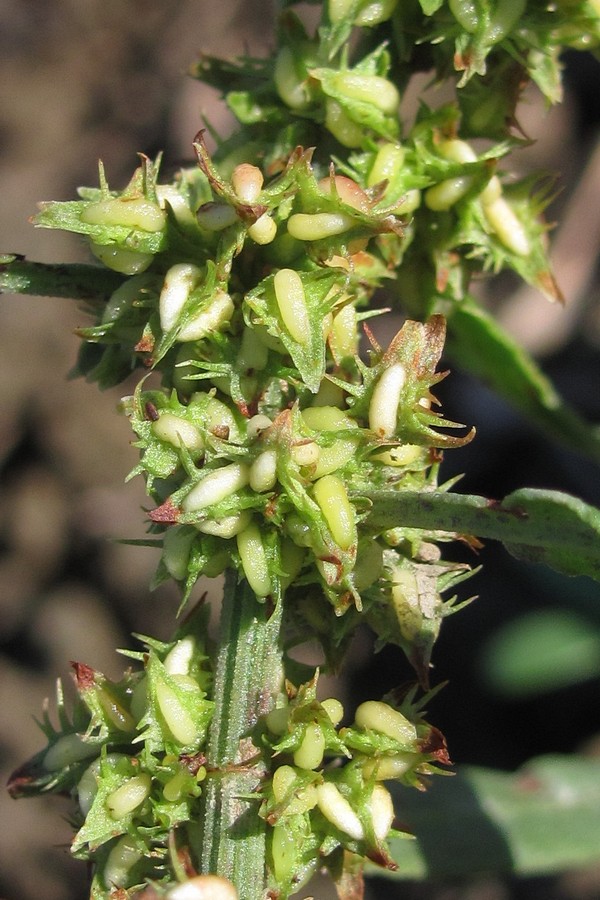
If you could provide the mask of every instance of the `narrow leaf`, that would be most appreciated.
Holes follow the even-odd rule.
[[[416,836],[414,841],[396,839],[392,841],[392,855],[399,867],[397,872],[376,874],[406,879],[470,877],[479,872],[533,876],[600,862],[600,761],[593,759],[557,755],[536,758],[513,774],[465,765],[453,778],[436,779],[425,794],[395,786],[391,787],[403,826],[407,825]]]
[[[600,510],[562,492],[533,489],[519,489],[500,502],[477,496],[438,492],[426,493],[394,491],[375,491],[366,493],[373,505],[370,515],[370,525],[383,529],[401,526],[495,539],[501,541],[512,555],[526,561],[543,563],[566,575],[586,575],[600,581]]]
[[[2,254],[0,258],[0,293],[10,293],[54,297],[61,297],[86,301],[105,302],[124,281],[123,276],[104,267],[80,264],[62,265],[31,262],[16,254]]]

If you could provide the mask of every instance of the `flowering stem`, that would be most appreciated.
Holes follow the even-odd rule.
[[[241,900],[250,900],[264,896],[265,873],[266,829],[263,821],[256,814],[260,800],[256,793],[265,770],[264,758],[252,737],[257,721],[271,709],[275,695],[282,687],[283,672],[280,633],[282,604],[274,608],[259,602],[245,581],[237,582],[237,575],[229,571],[226,576],[214,689],[215,710],[210,732],[207,754],[208,775],[204,784],[198,853],[201,872],[225,876],[236,885]]]

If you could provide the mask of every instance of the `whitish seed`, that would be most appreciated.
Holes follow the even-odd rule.
[[[199,736],[198,729],[190,714],[185,708],[177,694],[170,686],[163,682],[157,682],[156,687],[156,696],[161,713],[170,732],[177,741],[185,746],[194,744]]]
[[[520,256],[527,256],[530,251],[530,243],[524,227],[509,204],[502,196],[491,203],[483,207],[485,217],[488,223],[504,246],[513,253]]]
[[[372,201],[366,193],[354,180],[342,175],[336,175],[323,177],[318,183],[320,190],[329,195],[333,196],[337,195],[343,203],[365,213],[369,212],[372,205]]]
[[[211,298],[208,306],[182,327],[178,334],[177,339],[183,342],[187,342],[199,340],[215,331],[219,330],[230,321],[234,311],[233,300],[229,294],[221,290],[217,290]]]
[[[366,701],[357,708],[355,716],[356,725],[361,728],[373,730],[385,735],[402,744],[414,744],[417,735],[415,725],[411,722],[401,713],[382,701]]]
[[[188,635],[176,643],[166,656],[163,663],[166,672],[170,675],[187,675],[193,658],[196,647],[196,643],[195,639],[192,635]]]
[[[75,762],[81,761],[97,754],[98,752],[98,745],[84,740],[80,735],[74,733],[61,736],[49,749],[43,758],[42,765],[47,772],[51,772],[60,770]]]
[[[284,325],[291,336],[297,343],[306,344],[310,338],[310,321],[307,308],[304,287],[300,275],[293,270],[284,268],[279,270],[274,277],[274,288],[277,305]]]
[[[292,109],[301,109],[307,106],[309,102],[309,98],[305,79],[300,78],[296,68],[296,64],[293,52],[290,47],[283,47],[277,55],[274,68],[274,81],[276,89],[281,99]]]
[[[151,429],[155,437],[167,442],[178,448],[182,445],[192,452],[197,452],[203,450],[204,442],[201,433],[194,424],[174,414],[167,412],[163,412],[156,421],[152,423]]]
[[[477,161],[478,157],[473,148],[465,141],[455,138],[440,141],[438,145],[438,150],[441,156],[447,160],[459,163],[469,163]]]
[[[382,757],[378,759],[369,760],[364,767],[365,775],[368,779],[374,776],[379,781],[393,780],[401,777],[414,765],[418,755],[411,753],[401,753],[390,757]]]
[[[355,840],[362,840],[364,836],[364,830],[359,818],[348,801],[334,784],[326,782],[317,786],[317,805],[327,820]]]
[[[381,438],[389,438],[393,436],[396,430],[398,413],[401,399],[401,394],[406,378],[405,368],[398,362],[385,369],[375,386],[369,406],[369,427]]]
[[[321,704],[333,725],[336,726],[342,721],[344,714],[344,708],[340,701],[335,698],[328,698],[323,700]]]
[[[447,211],[467,194],[473,184],[473,178],[469,175],[462,175],[447,179],[429,188],[425,193],[425,203],[427,207],[433,211]]]
[[[109,268],[122,274],[129,275],[134,275],[142,273],[149,267],[153,260],[152,254],[122,249],[113,244],[105,245],[90,241],[90,249],[94,256],[101,262]]]
[[[212,471],[196,484],[184,499],[182,505],[185,512],[192,513],[218,503],[248,484],[249,480],[249,467],[243,463],[233,463]]]
[[[195,537],[194,531],[184,526],[172,526],[166,532],[163,537],[162,560],[170,576],[177,581],[182,581],[187,575],[190,550]]]
[[[161,231],[166,223],[166,216],[164,211],[156,204],[144,198],[135,198],[131,199],[113,198],[115,199],[102,200],[85,207],[81,214],[82,221],[92,225],[117,226],[139,229],[151,233]]]
[[[405,156],[405,152],[403,148],[400,144],[388,143],[381,146],[378,151],[368,177],[368,186],[373,186],[385,180],[389,182],[397,175],[404,162]]]
[[[174,265],[167,271],[159,300],[159,311],[161,328],[163,332],[168,332],[177,324],[182,310],[191,292],[202,276],[202,272],[200,268],[190,263],[179,263]]]
[[[89,813],[98,790],[98,779],[103,760],[99,758],[92,762],[84,772],[77,785],[78,804],[84,817]],[[103,762],[113,768],[118,761],[126,757],[122,754],[111,753],[106,755]]]
[[[249,483],[251,488],[255,491],[259,493],[272,490],[276,484],[277,478],[277,454],[274,449],[270,448],[261,453],[253,462],[250,467]]]
[[[354,509],[348,498],[344,484],[337,476],[330,474],[319,479],[314,486],[314,496],[325,518],[334,539],[342,550],[348,550],[357,540]]]
[[[288,233],[298,240],[309,241],[316,241],[344,233],[354,226],[355,220],[346,213],[338,213],[330,212],[309,214],[303,213],[294,213],[288,220]]]
[[[266,245],[270,243],[275,239],[277,232],[277,226],[275,220],[267,213],[263,213],[248,229],[248,236],[256,243],[260,245]]]
[[[261,171],[256,166],[245,163],[237,165],[233,172],[231,179],[233,188],[239,199],[243,202],[249,204],[255,203],[259,196],[263,186],[264,178]]]
[[[295,463],[300,466],[309,466],[314,465],[318,462],[320,455],[320,447],[313,441],[307,441],[294,445],[291,449],[291,456]]]
[[[349,302],[334,316],[332,327],[329,337],[331,348],[335,359],[339,361],[349,356],[353,357],[357,354],[358,343],[357,320],[355,306]]]
[[[118,820],[128,815],[140,806],[146,800],[150,793],[151,787],[151,776],[147,773],[142,773],[128,779],[118,788],[109,795],[105,801],[108,811],[113,819]]]
[[[349,117],[341,105],[336,101],[331,98],[327,98],[325,105],[325,126],[338,141],[344,146],[350,148],[360,147],[364,138],[364,130]]]
[[[306,727],[305,733],[300,745],[293,755],[294,763],[297,767],[308,770],[312,770],[317,768],[322,764],[325,747],[325,739],[321,727],[316,723],[309,723]]]
[[[243,510],[230,516],[225,516],[218,519],[208,519],[198,523],[195,526],[201,533],[213,535],[227,540],[232,538],[245,529],[249,523],[251,518],[251,514],[249,510]]]
[[[267,416],[263,414],[258,414],[250,418],[247,422],[246,429],[246,433],[249,440],[253,440],[260,436],[261,433],[267,429],[273,424],[271,419]]]
[[[238,894],[233,884],[226,879],[215,875],[199,875],[184,882],[169,890],[166,896],[166,900],[238,900]]]
[[[196,213],[199,225],[210,231],[220,231],[240,221],[234,207],[224,203],[210,201],[201,206]]]
[[[387,114],[392,114],[397,110],[400,100],[399,94],[394,84],[387,79],[380,76],[347,71],[338,73],[335,77],[335,85],[337,89],[352,100],[373,105],[378,109]]]
[[[123,887],[126,883],[128,879],[130,871],[143,855],[129,836],[123,836],[110,851],[102,872],[105,884],[108,888],[117,889]]]
[[[237,545],[241,563],[247,580],[251,588],[257,597],[266,597],[271,593],[272,587],[267,558],[260,534],[259,526],[252,521],[244,530],[237,535]]]
[[[385,840],[391,828],[394,818],[394,810],[392,798],[388,790],[382,784],[376,784],[373,789],[369,803],[374,832],[376,837],[380,841]]]

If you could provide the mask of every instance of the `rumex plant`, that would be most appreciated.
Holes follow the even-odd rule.
[[[139,459],[130,476],[143,476],[151,502],[148,540],[160,553],[154,585],[172,578],[181,588],[180,625],[169,643],[140,635],[123,679],[116,683],[82,663],[73,664],[77,699],[70,712],[59,690],[56,723],[44,716],[45,748],[13,774],[9,788],[15,797],[51,791],[71,794],[76,803],[73,854],[93,862],[92,898],[161,897],[286,897],[301,888],[318,868],[330,869],[342,897],[358,894],[363,860],[391,872],[399,866],[388,839],[404,834],[385,781],[423,789],[451,764],[443,735],[427,719],[432,651],[443,619],[463,606],[454,588],[471,574],[469,563],[444,560],[442,546],[456,540],[476,548],[479,536],[501,539],[516,556],[546,562],[565,573],[600,577],[599,513],[572,497],[524,489],[499,502],[457,494],[438,475],[443,452],[469,443],[475,431],[442,416],[436,397],[447,333],[449,355],[488,380],[555,437],[600,459],[599,438],[560,399],[526,354],[507,337],[468,293],[473,278],[509,268],[554,300],[562,299],[548,263],[543,210],[551,194],[534,180],[512,181],[502,170],[502,160],[520,144],[515,105],[530,78],[552,102],[560,99],[560,49],[597,46],[600,30],[597,4],[577,0],[563,3],[328,0],[313,34],[286,2],[277,23],[278,46],[271,59],[200,60],[193,74],[221,90],[241,127],[210,154],[204,129],[192,141],[197,163],[169,177],[145,155],[125,189],[112,189],[101,165],[98,188],[81,188],[78,201],[43,203],[34,223],[82,234],[100,265],[48,267],[9,255],[2,260],[4,289],[67,296],[84,302],[94,323],[82,329],[77,372],[105,389],[140,371],[138,386],[120,402],[134,433]],[[319,671],[340,671],[356,627],[368,624],[380,644],[401,647],[414,670],[414,683],[349,709],[318,692]],[[404,125],[401,98],[412,78],[422,71],[456,86],[453,100],[434,109],[422,103],[412,126]],[[382,312],[371,301],[380,287],[406,317],[401,329],[381,347],[368,322]],[[200,576],[225,576],[218,638],[208,635],[208,604],[193,596]],[[296,661],[294,649],[316,639],[324,660],[317,671]]]

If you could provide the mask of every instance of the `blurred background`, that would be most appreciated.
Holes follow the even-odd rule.
[[[95,387],[67,378],[79,345],[72,330],[86,320],[70,301],[5,297],[0,306],[0,758],[3,784],[13,768],[43,745],[35,720],[58,675],[68,680],[69,660],[79,660],[116,677],[124,667],[114,648],[130,645],[132,630],[168,638],[178,600],[168,589],[146,590],[157,560],[153,551],[116,543],[114,539],[144,536],[142,482],[123,480],[136,461],[128,422],[116,415],[115,406],[129,386],[100,395]],[[122,187],[137,164],[136,152],[164,152],[167,171],[191,159],[191,142],[205,115],[223,135],[232,127],[231,118],[214,93],[185,76],[200,51],[222,55],[263,54],[271,47],[274,4],[260,0],[163,0],[159,3],[109,0],[0,0],[0,131],[1,249],[46,262],[88,260],[79,238],[33,228],[27,221],[40,200],[73,198],[78,184],[97,184],[97,158],[102,157],[111,186]],[[600,589],[589,580],[558,578],[534,567],[525,568],[490,544],[473,561],[486,567],[464,590],[480,596],[467,610],[446,622],[434,656],[436,680],[451,682],[430,708],[430,717],[446,734],[454,761],[513,769],[537,753],[579,751],[600,756]],[[516,158],[518,169],[540,168],[560,174],[561,192],[549,215],[562,221],[553,238],[556,274],[569,303],[564,311],[504,277],[486,291],[502,322],[537,354],[566,397],[591,421],[600,421],[600,286],[597,262],[600,237],[599,65],[587,54],[566,58],[567,103],[548,113],[532,91],[519,116],[525,132],[539,141]],[[477,427],[477,441],[447,458],[444,475],[468,472],[459,489],[499,497],[522,485],[562,489],[600,505],[598,467],[552,445],[479,385],[455,371],[439,392],[448,416]],[[0,899],[5,900],[85,900],[86,870],[69,859],[68,806],[55,798],[15,803],[0,791]],[[486,877],[469,884],[375,886],[370,896],[400,896],[415,900],[586,900],[600,897],[599,869],[519,882]],[[365,634],[356,642],[355,667],[342,688],[353,705],[411,677],[398,651],[371,658],[370,638]]]

